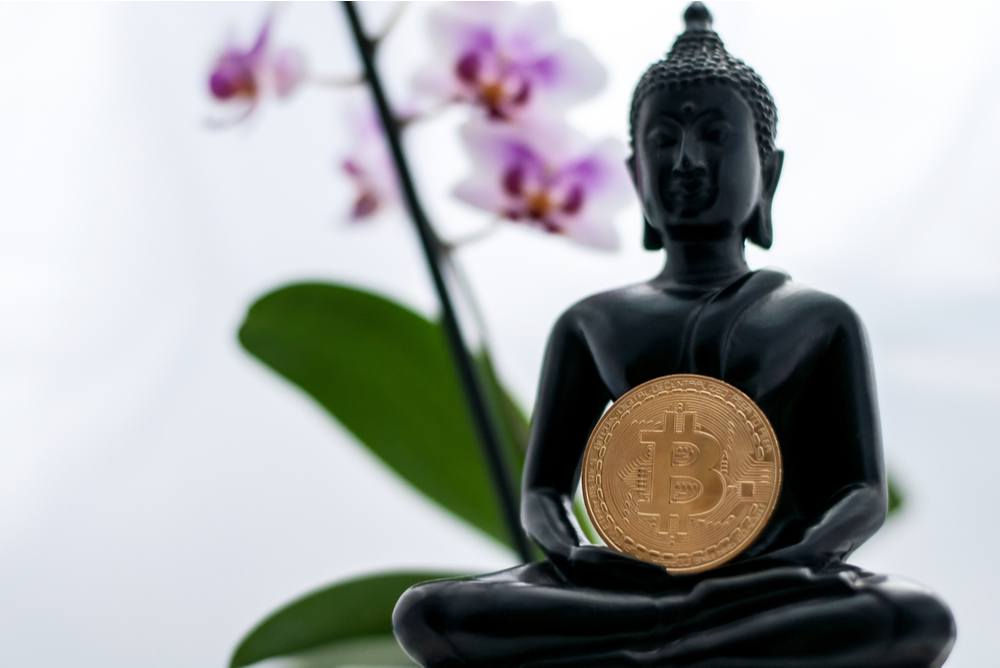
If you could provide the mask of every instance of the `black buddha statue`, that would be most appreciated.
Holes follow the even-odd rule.
[[[916,584],[849,566],[844,560],[881,526],[887,511],[887,496],[874,391],[864,331],[855,311],[838,298],[797,284],[781,271],[749,269],[744,258],[745,239],[767,248],[772,242],[771,207],[784,155],[775,147],[776,109],[770,93],[754,70],[725,51],[705,6],[696,2],[685,11],[686,29],[663,60],[652,65],[639,81],[632,103],[630,169],[643,210],[645,247],[667,251],[664,270],[648,281],[588,297],[567,310],[553,326],[544,361],[523,482],[522,524],[547,559],[484,576],[423,583],[408,590],[397,603],[393,620],[396,637],[412,657],[425,666],[501,666],[922,667],[942,665],[954,641],[955,625],[946,605]],[[649,379],[674,373],[694,373],[717,377],[741,389],[766,413],[778,437],[784,463],[784,483],[774,515],[751,546],[730,563],[702,573],[674,576],[658,566],[586,542],[570,509],[588,436],[610,401]]]

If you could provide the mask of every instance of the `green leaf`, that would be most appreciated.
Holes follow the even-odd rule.
[[[904,503],[904,499],[902,491],[897,482],[891,477],[888,478],[888,513],[890,516],[900,510]]]
[[[485,391],[501,431],[500,435],[506,450],[507,462],[515,481],[519,482],[527,448],[530,430],[529,418],[501,382],[487,350],[483,349],[476,356],[479,378]]]
[[[501,543],[511,545],[453,364],[440,326],[397,303],[358,289],[328,284],[308,283],[287,286],[262,297],[251,307],[239,332],[240,343],[253,355],[315,399],[377,457],[424,494]]]
[[[354,668],[358,667],[399,668],[412,668],[416,665],[403,651],[392,635],[381,635],[335,644],[330,646],[269,660],[256,664],[254,668]]]
[[[598,535],[588,514],[584,503],[581,498],[575,498],[573,506],[573,512],[584,534],[591,543],[600,545],[604,542]]]
[[[411,665],[396,644],[392,635],[391,620],[392,609],[402,592],[415,583],[452,576],[448,574],[423,572],[396,572],[368,576],[341,582],[309,594],[276,611],[261,622],[240,642],[230,661],[230,668],[248,666],[267,659],[296,655],[286,666],[322,665],[329,668],[352,665],[373,665],[394,666]]]

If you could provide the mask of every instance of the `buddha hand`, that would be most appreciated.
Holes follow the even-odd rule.
[[[715,575],[724,577],[741,575],[768,570],[773,568],[792,567],[804,567],[814,571],[821,570],[834,560],[828,556],[815,550],[808,545],[800,543],[766,552],[750,558],[738,559],[720,566],[712,571]]]
[[[567,562],[556,565],[566,578],[580,586],[621,590],[648,590],[668,587],[670,576],[664,568],[635,558],[608,548],[594,545],[583,545],[570,548]]]

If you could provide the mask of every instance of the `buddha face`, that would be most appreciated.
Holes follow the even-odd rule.
[[[659,233],[675,240],[709,240],[740,232],[767,192],[762,186],[762,168],[755,135],[753,113],[742,97],[730,86],[709,83],[678,90],[661,90],[650,93],[641,103],[635,128],[632,176],[647,220]]]

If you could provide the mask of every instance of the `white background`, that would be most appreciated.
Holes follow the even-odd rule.
[[[435,301],[406,221],[392,216],[360,228],[338,222],[351,194],[333,168],[343,136],[337,91],[306,89],[286,104],[268,102],[245,127],[213,133],[203,120],[222,115],[205,94],[206,73],[229,32],[245,43],[266,11],[262,5],[145,5],[0,5],[0,666],[176,667],[223,666],[237,639],[266,612],[317,585],[375,569],[430,567],[480,572],[511,565],[511,557],[397,482],[316,406],[240,351],[233,335],[250,300],[277,285],[300,278],[326,278],[375,288],[430,314]],[[730,49],[760,71],[777,98],[786,162],[775,208],[776,246],[750,260],[784,268],[798,280],[840,295],[856,307],[869,328],[880,396],[887,463],[907,492],[907,509],[857,554],[858,564],[925,582],[954,606],[960,634],[950,666],[979,667],[995,662],[998,532],[997,337],[1000,277],[996,155],[1000,147],[1000,12],[987,4],[714,4],[717,28]],[[616,221],[624,246],[617,255],[590,252],[528,230],[508,229],[461,252],[490,323],[500,368],[517,395],[530,405],[547,330],[562,308],[586,294],[651,276],[663,259],[641,250],[638,209],[632,206]],[[624,135],[630,91],[644,67],[667,49],[680,28],[682,3],[570,3],[559,7],[567,32],[586,41],[612,74],[604,95],[573,113],[575,125],[593,136]],[[465,168],[453,140],[457,113],[415,130],[407,140],[435,221],[450,235],[477,229],[484,219],[445,196]],[[348,74],[355,69],[339,9],[325,4],[287,7],[277,26],[278,43],[301,45],[318,72]],[[387,44],[381,63],[396,82],[429,52],[422,31],[424,7],[413,7]]]

